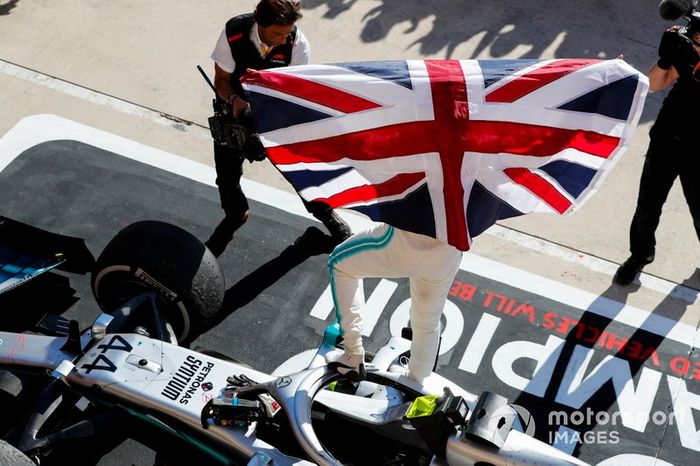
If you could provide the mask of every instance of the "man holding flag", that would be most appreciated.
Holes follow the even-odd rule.
[[[365,277],[410,277],[412,301],[410,317],[414,335],[408,376],[420,381],[429,374],[437,355],[442,308],[461,259],[461,252],[469,249],[472,239],[498,220],[534,212],[572,213],[590,197],[624,150],[640,115],[647,89],[647,79],[621,60],[562,59],[558,60],[425,60],[349,63],[296,67],[284,70],[247,73],[241,80],[247,90],[269,158],[304,198],[358,211],[383,224],[354,236],[337,247],[330,257],[331,286],[337,313],[345,339],[345,353],[331,353],[328,358],[343,372],[362,377],[361,309],[364,304],[361,281]]]

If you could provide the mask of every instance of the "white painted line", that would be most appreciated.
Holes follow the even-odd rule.
[[[76,140],[179,175],[214,187],[215,172],[213,168],[148,146],[53,115],[39,115],[25,118],[0,139],[0,171],[25,150],[46,141],[65,139]],[[536,294],[561,303],[618,321],[691,346],[695,345],[698,332],[695,327],[622,303],[469,253],[464,255],[461,269]],[[242,185],[249,198],[275,207],[293,214],[315,220],[304,208],[298,196],[243,178]],[[341,212],[354,230],[367,226],[372,222],[364,217]],[[697,299],[698,291],[687,289],[693,303]]]
[[[486,230],[486,234],[506,240],[535,251],[540,252],[583,267],[594,272],[605,274],[613,277],[619,265],[607,260],[587,255],[570,248],[552,243],[530,235],[506,228],[499,225],[495,225]],[[669,296],[692,304],[698,299],[698,291],[661,278],[642,273],[639,278],[640,282],[643,287],[660,293],[665,296]]]
[[[310,316],[315,317],[321,320],[326,320],[330,314],[334,307],[332,298],[332,294],[330,286],[327,286],[321,296],[317,301],[310,313]]]
[[[0,139],[0,171],[4,170],[14,159],[24,151],[36,145],[49,141],[65,139],[79,141],[170,172],[178,174],[211,186],[215,186],[215,173],[212,167],[171,154],[79,123],[52,115],[37,115],[24,118],[18,123]]]
[[[483,313],[471,339],[467,347],[464,352],[463,357],[459,364],[458,368],[467,372],[474,374],[478,374],[478,369],[485,354],[489,344],[492,340],[501,319],[488,313]]]
[[[0,59],[0,72],[11,77],[21,79],[51,89],[55,91],[99,105],[106,106],[122,113],[146,119],[158,124],[176,129],[180,131],[191,132],[199,137],[207,139],[211,138],[209,131],[199,126],[194,126],[183,120],[179,121],[166,117],[161,113],[152,110],[87,88],[56,78],[10,63]]]

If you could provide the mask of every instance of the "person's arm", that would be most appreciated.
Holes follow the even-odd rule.
[[[247,103],[244,99],[245,96],[237,96],[234,93],[230,83],[231,75],[235,69],[236,64],[232,56],[230,47],[229,47],[225,29],[220,34],[211,56],[214,61],[214,86],[220,98],[232,105],[235,115],[242,109],[248,107]]]
[[[665,89],[679,78],[679,74],[676,67],[680,57],[688,47],[692,48],[687,39],[680,35],[680,26],[675,25],[665,31],[660,41],[658,51],[659,58],[656,63],[652,66],[648,73],[649,83],[649,91],[653,92]]]
[[[220,98],[227,101],[229,100],[229,96],[231,95],[233,91],[230,84],[231,74],[233,74],[223,70],[216,62],[214,65],[215,76],[214,79],[214,85]]]
[[[230,84],[231,74],[222,69],[216,62],[215,65],[215,74],[214,85],[219,96],[232,106],[233,111],[233,115],[237,115],[242,110],[249,107],[249,103],[245,100],[245,96],[240,96],[235,93]]]
[[[649,84],[649,91],[654,92],[662,90],[666,88],[677,80],[679,76],[678,72],[674,66],[669,67],[668,69],[662,69],[656,62],[648,72]]]

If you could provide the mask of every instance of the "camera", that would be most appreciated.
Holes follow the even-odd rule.
[[[686,37],[690,38],[694,34],[700,32],[700,11],[697,10],[698,0],[662,0],[659,5],[659,11],[660,15],[663,19],[672,21],[684,17],[688,20],[688,24],[683,28],[679,32]]]
[[[214,115],[208,118],[209,127],[213,140],[217,143],[251,162],[265,160],[266,152],[257,132],[254,118],[250,109],[245,109],[234,116],[231,106],[220,97],[215,87],[199,64],[197,68],[215,95],[212,102]]]
[[[672,65],[680,74],[688,70],[696,81],[700,81],[700,68],[698,64],[700,57],[693,45],[698,44],[694,37],[700,33],[700,11],[697,10],[698,0],[662,0],[659,6],[659,11],[662,18],[668,20],[675,20],[683,16],[688,22],[686,26],[679,29],[670,29],[665,32],[659,45],[659,58],[657,65],[663,69],[669,69]]]
[[[255,129],[254,119],[250,109],[245,109],[236,116],[232,115],[230,111],[222,111],[217,109],[215,100],[215,114],[208,119],[210,129],[213,139],[220,145],[237,153],[240,157],[245,158],[251,162],[264,160],[267,156],[263,145]]]
[[[688,22],[687,26],[684,27],[678,32],[683,35],[692,41],[692,36],[700,32],[700,11],[694,10],[687,16]]]

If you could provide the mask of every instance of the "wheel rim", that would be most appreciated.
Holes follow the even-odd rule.
[[[150,286],[136,276],[132,271],[131,267],[124,265],[115,265],[102,269],[95,277],[93,291],[95,298],[104,311],[109,313],[135,296],[147,291],[154,291],[162,295],[157,287]],[[191,325],[187,309],[182,300],[174,301],[164,298],[159,301],[170,303],[166,307],[166,317],[175,330],[178,341],[183,341],[189,334]]]

